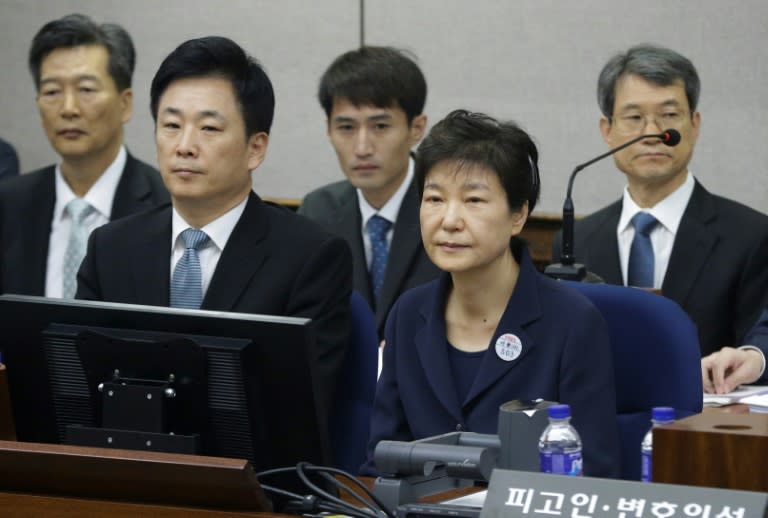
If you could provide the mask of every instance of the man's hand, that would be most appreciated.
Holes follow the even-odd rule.
[[[705,392],[710,393],[724,394],[732,391],[742,384],[754,383],[760,375],[763,365],[763,359],[761,353],[753,349],[738,349],[730,347],[724,347],[719,351],[702,358],[701,363],[703,386]]]

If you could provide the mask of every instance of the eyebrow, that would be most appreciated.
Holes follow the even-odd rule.
[[[463,191],[482,190],[489,191],[491,187],[487,184],[482,182],[470,181],[471,182],[466,182],[462,185],[461,190]],[[439,184],[435,182],[426,182],[423,190],[431,189],[441,191],[445,189]]]
[[[101,80],[98,76],[90,74],[83,74],[73,78],[78,82],[88,80],[96,82],[101,83]],[[40,79],[40,85],[51,83],[57,83],[62,81],[61,77],[55,76],[51,77],[44,77]]]
[[[681,103],[675,99],[669,99],[657,104],[657,106],[666,107],[674,106],[675,107],[682,107]],[[641,105],[637,103],[630,103],[621,107],[619,111],[637,110],[641,110]]]
[[[392,115],[385,113],[379,114],[368,117],[365,118],[365,121],[376,121],[391,120],[393,119]],[[353,117],[342,115],[340,115],[333,118],[333,123],[348,122],[357,122],[357,119]]]
[[[227,118],[220,112],[215,110],[202,110],[196,114],[195,119],[215,118],[223,122],[227,122]],[[162,113],[167,114],[178,116],[182,116],[182,112],[180,109],[173,107],[166,107]]]

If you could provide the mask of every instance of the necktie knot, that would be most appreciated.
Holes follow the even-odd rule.
[[[639,212],[632,218],[631,222],[636,232],[644,235],[648,237],[659,221],[651,214],[646,212]]]
[[[94,210],[93,206],[85,200],[81,198],[74,198],[67,204],[65,209],[73,220],[77,225],[82,224],[83,220]]]
[[[383,217],[378,215],[374,215],[367,221],[367,228],[372,241],[375,240],[386,239],[386,234],[392,224],[390,221]]]
[[[210,238],[206,233],[201,230],[192,228],[188,228],[181,233],[181,237],[184,242],[186,249],[190,249],[199,250],[207,244]]]

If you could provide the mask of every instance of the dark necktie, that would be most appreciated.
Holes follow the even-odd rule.
[[[388,258],[388,248],[386,236],[388,231],[392,224],[390,221],[378,215],[374,215],[368,221],[366,225],[369,235],[371,243],[371,255],[372,255],[369,273],[373,290],[374,300],[377,301],[382,287]]]
[[[650,237],[650,234],[658,223],[657,219],[649,213],[643,212],[639,212],[633,218],[631,222],[635,229],[635,235],[630,248],[627,283],[631,286],[644,287],[654,287],[654,253]]]
[[[188,228],[180,234],[185,244],[185,250],[183,255],[176,265],[171,279],[170,300],[171,307],[193,309],[199,309],[202,302],[202,278],[198,252],[210,239],[206,233],[198,229]]]

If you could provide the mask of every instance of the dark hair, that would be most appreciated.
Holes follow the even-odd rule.
[[[269,133],[273,121],[275,100],[272,83],[261,65],[238,45],[227,37],[209,36],[186,41],[181,44],[164,59],[152,81],[150,92],[151,102],[150,107],[153,118],[156,122],[160,97],[172,82],[180,79],[200,77],[220,77],[231,82],[244,122],[247,137],[259,132]]]
[[[426,100],[427,88],[425,79],[414,58],[409,57],[405,52],[391,47],[366,46],[347,52],[336,58],[321,78],[318,90],[318,100],[329,118],[335,99],[347,99],[355,106],[371,105],[381,108],[388,108],[396,103],[405,113],[409,126],[414,117],[422,113]]]
[[[120,25],[108,23],[99,25],[85,15],[79,14],[71,14],[46,23],[33,38],[28,59],[30,70],[38,90],[40,86],[40,70],[42,61],[52,52],[57,49],[91,45],[99,45],[105,47],[109,55],[108,70],[119,92],[131,87],[132,77],[135,65],[135,50],[130,35]]]
[[[425,179],[430,170],[442,162],[457,162],[460,167],[464,165],[476,165],[492,170],[497,174],[506,193],[508,203],[511,210],[520,210],[527,200],[529,214],[533,211],[540,194],[540,181],[538,167],[538,150],[530,136],[513,121],[500,122],[487,115],[463,110],[455,110],[434,126],[418,148],[415,163],[415,175],[419,191],[423,194]]]
[[[643,44],[632,47],[625,52],[617,54],[609,60],[603,68],[598,79],[597,92],[598,104],[604,116],[608,118],[612,117],[614,108],[616,84],[621,77],[627,75],[636,75],[652,83],[662,86],[669,86],[679,80],[683,82],[690,110],[692,115],[696,110],[700,93],[700,81],[696,69],[690,60],[670,49],[648,44]]]

